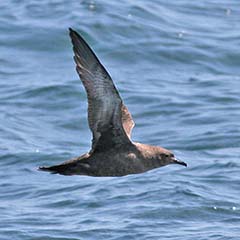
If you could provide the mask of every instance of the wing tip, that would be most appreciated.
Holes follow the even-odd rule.
[[[83,40],[79,33],[70,27],[69,28],[69,34],[72,40],[75,38],[80,39],[82,41]]]
[[[71,38],[75,35],[76,35],[76,31],[74,30],[70,27],[69,28],[69,34]]]
[[[73,45],[74,45],[74,41],[78,40],[77,39],[82,41],[82,37],[78,34],[79,33],[70,27],[69,28],[69,35],[72,40]]]
[[[70,33],[75,32],[75,30],[73,30],[70,26],[68,29]]]

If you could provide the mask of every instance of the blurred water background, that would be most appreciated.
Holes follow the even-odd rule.
[[[126,239],[217,240],[239,239],[240,227],[240,74],[240,8],[238,0],[166,1],[162,0],[78,1],[49,0],[41,1],[30,0],[26,1],[9,0],[0,2],[0,217],[0,239],[45,240],[109,239],[114,240]],[[68,27],[74,28],[83,35],[110,73],[136,123],[132,136],[135,141],[159,145],[173,150],[178,157],[188,163],[189,167],[169,166],[142,174],[115,178],[95,178],[83,176],[68,177],[43,173],[36,170],[39,165],[53,165],[86,152],[90,149],[91,134],[87,126],[86,94],[75,71],[72,49],[68,34]]]

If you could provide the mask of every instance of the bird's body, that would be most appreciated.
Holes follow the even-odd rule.
[[[65,175],[75,175],[104,176],[124,176],[124,175],[140,173],[162,166],[167,165],[169,161],[164,161],[163,151],[167,153],[163,148],[155,146],[151,146],[139,143],[134,143],[125,146],[121,146],[112,148],[105,151],[99,151],[91,153],[87,153],[77,158],[68,161],[62,164],[46,168],[46,172],[47,171],[51,171],[53,173],[59,173]],[[162,154],[162,158],[160,158],[158,153]],[[43,167],[42,170],[45,170]]]
[[[140,173],[163,166],[174,163],[180,164],[186,166],[184,162],[177,160],[170,151],[161,147],[132,142],[131,137],[131,133],[134,123],[131,115],[127,108],[124,104],[110,76],[95,55],[91,49],[78,33],[70,29],[70,36],[72,40],[74,53],[75,53],[74,59],[76,63],[76,69],[82,81],[87,93],[88,99],[88,122],[93,135],[91,151],[81,156],[58,165],[47,167],[40,167],[39,170],[47,171],[64,175],[78,175],[101,176],[122,176],[132,174]]]

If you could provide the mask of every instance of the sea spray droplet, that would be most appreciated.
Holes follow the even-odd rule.
[[[91,10],[95,10],[96,8],[95,2],[92,1],[89,5],[89,9]]]
[[[178,33],[178,37],[181,38],[184,36],[185,32],[183,29],[182,31],[181,31]]]

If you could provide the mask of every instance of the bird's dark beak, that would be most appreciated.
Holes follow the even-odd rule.
[[[187,164],[186,163],[182,161],[177,159],[178,158],[173,157],[175,158],[172,158],[173,163],[176,164],[182,165],[186,167],[187,167]]]

